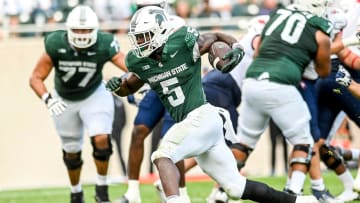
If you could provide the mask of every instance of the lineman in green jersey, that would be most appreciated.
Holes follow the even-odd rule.
[[[260,202],[280,202],[284,203],[303,202],[316,202],[313,197],[297,197],[274,189],[264,184],[248,180],[239,173],[235,159],[231,151],[227,146],[223,137],[236,139],[229,114],[225,109],[213,106],[206,102],[201,82],[201,55],[207,53],[212,43],[216,41],[223,41],[234,48],[224,56],[231,59],[221,70],[230,70],[238,64],[243,55],[243,50],[238,47],[234,37],[221,33],[205,33],[201,35],[193,28],[185,26],[175,29],[169,23],[166,12],[158,7],[149,6],[141,9],[136,12],[130,22],[129,38],[134,48],[127,54],[126,63],[131,74],[123,77],[114,77],[105,85],[109,90],[121,96],[125,96],[138,90],[144,83],[148,83],[158,94],[161,100],[176,122],[166,133],[159,147],[152,155],[152,160],[156,165],[166,197],[166,203],[180,203],[178,184],[179,173],[174,163],[189,157],[195,157],[198,164],[207,174],[220,184],[232,199],[248,199]]]
[[[240,137],[241,143],[244,147],[243,160],[245,162],[249,154],[255,147],[261,135],[267,127],[270,117],[277,124],[290,144],[295,145],[291,154],[289,166],[290,173],[289,178],[291,180],[287,188],[290,193],[301,194],[303,184],[305,180],[309,167],[312,155],[312,149],[314,142],[310,132],[310,114],[307,106],[296,87],[300,84],[301,76],[310,61],[314,61],[315,69],[320,77],[327,77],[330,73],[330,40],[329,36],[332,29],[331,24],[325,19],[316,15],[315,9],[325,10],[326,0],[303,0],[301,5],[294,7],[299,9],[280,8],[272,13],[269,20],[262,33],[260,42],[255,52],[256,57],[247,71],[242,90],[242,104],[240,107],[240,115],[247,115],[239,118],[238,134]]]
[[[112,95],[106,90],[102,80],[102,70],[105,63],[109,61],[124,71],[127,71],[124,53],[120,52],[118,43],[114,36],[110,34],[98,31],[98,20],[96,15],[89,6],[77,6],[69,13],[66,24],[69,30],[65,31],[55,31],[49,34],[45,38],[45,53],[41,56],[32,73],[30,80],[31,87],[34,91],[45,103],[54,121],[57,132],[61,139],[63,152],[63,159],[68,171],[68,175],[71,183],[71,203],[82,203],[84,200],[80,179],[81,168],[83,163],[81,156],[83,141],[84,128],[86,128],[87,133],[90,137],[93,148],[93,155],[98,175],[96,185],[96,202],[109,202],[107,180],[108,163],[112,150],[109,134],[111,133],[114,116],[114,101]],[[55,89],[51,95],[45,86],[44,81],[48,76],[53,68],[55,72]]]

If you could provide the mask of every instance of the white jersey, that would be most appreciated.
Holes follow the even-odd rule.
[[[333,31],[331,38],[333,40],[335,35],[340,32],[345,28],[347,24],[347,20],[344,12],[340,9],[333,7],[331,7],[326,10],[326,14],[325,15],[327,19],[331,22],[334,28]],[[318,78],[318,75],[315,69],[315,66],[313,62],[311,62],[305,69],[303,74],[303,78],[311,80],[314,80]],[[333,58],[337,58],[337,55],[334,54],[330,57]]]
[[[346,13],[347,19],[348,19],[348,23],[346,27],[343,32],[343,39],[352,35],[359,29],[360,25],[360,20],[359,22],[360,14],[360,4],[358,3],[354,3],[353,1],[353,3],[349,8],[348,13]],[[355,53],[356,55],[360,56],[360,46],[350,46],[351,51]]]
[[[243,46],[245,54],[243,58],[239,64],[229,73],[233,77],[237,84],[240,89],[242,88],[243,81],[245,77],[246,72],[250,64],[252,63],[253,59],[254,52],[254,48],[252,45],[253,41],[257,35],[258,37],[259,35],[260,34],[253,32],[249,32],[244,35],[244,37],[238,42]]]
[[[315,66],[313,61],[310,62],[310,63],[304,70],[302,77],[309,80],[316,80],[318,78],[318,74],[315,69]]]

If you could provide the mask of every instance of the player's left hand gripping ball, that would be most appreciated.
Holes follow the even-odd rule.
[[[106,88],[108,91],[115,92],[119,90],[121,86],[122,80],[120,77],[112,77],[106,84]]]
[[[231,71],[242,59],[245,53],[242,46],[240,44],[236,43],[232,45],[232,50],[225,54],[223,58],[221,59],[225,60],[229,58],[231,59],[227,64],[226,63],[221,71],[226,73]]]

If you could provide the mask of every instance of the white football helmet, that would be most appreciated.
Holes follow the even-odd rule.
[[[323,17],[325,12],[326,7],[327,7],[330,2],[329,0],[295,0],[294,2],[298,7],[298,9],[303,11],[307,11],[315,15]]]
[[[334,28],[333,30],[334,34],[338,33],[346,27],[347,23],[347,18],[345,13],[342,9],[334,7],[330,7],[326,9],[325,16],[332,24]]]
[[[75,7],[69,14],[66,21],[67,32],[67,36],[69,43],[73,46],[77,48],[87,48],[91,46],[96,42],[97,38],[97,34],[99,25],[98,18],[95,12],[88,6],[82,5],[78,5],[80,6]],[[92,31],[89,33],[77,33],[73,31],[76,29],[88,29]]]
[[[146,6],[157,6],[161,8],[165,8],[166,2],[165,0],[136,0],[136,5],[138,10],[139,9]]]
[[[173,28],[170,23],[169,19],[164,9],[154,6],[147,6],[137,11],[133,16],[130,22],[130,26],[128,34],[134,52],[137,56],[141,58],[149,56],[153,52],[167,42],[169,36],[172,32]]]
[[[269,20],[269,16],[267,15],[260,15],[251,19],[248,24],[248,32],[255,33],[257,35],[261,34],[262,31],[265,25],[268,21]]]

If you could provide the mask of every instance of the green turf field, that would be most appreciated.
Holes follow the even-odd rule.
[[[25,190],[7,191],[0,191],[0,203],[69,203],[69,188],[44,188],[42,189]],[[205,203],[205,199],[211,190],[214,182],[191,182],[187,184],[189,194],[193,203]],[[338,195],[343,191],[342,185],[334,174],[330,172],[324,172],[323,177],[326,185],[333,195]],[[141,188],[142,199],[143,203],[158,203],[159,201],[155,188],[150,184],[143,184]],[[278,189],[282,189],[285,183],[285,177],[281,176],[282,177],[271,177],[255,178],[249,177],[252,179],[261,181],[273,186]],[[122,184],[110,186],[110,199],[113,201],[122,195],[126,190],[126,185]],[[93,195],[94,195],[94,185],[85,185],[84,190],[86,198],[86,203],[94,203]],[[310,194],[310,186],[307,178],[304,189],[304,194]],[[252,201],[244,201],[244,203],[249,203]],[[355,202],[360,202],[360,201],[352,201]]]

